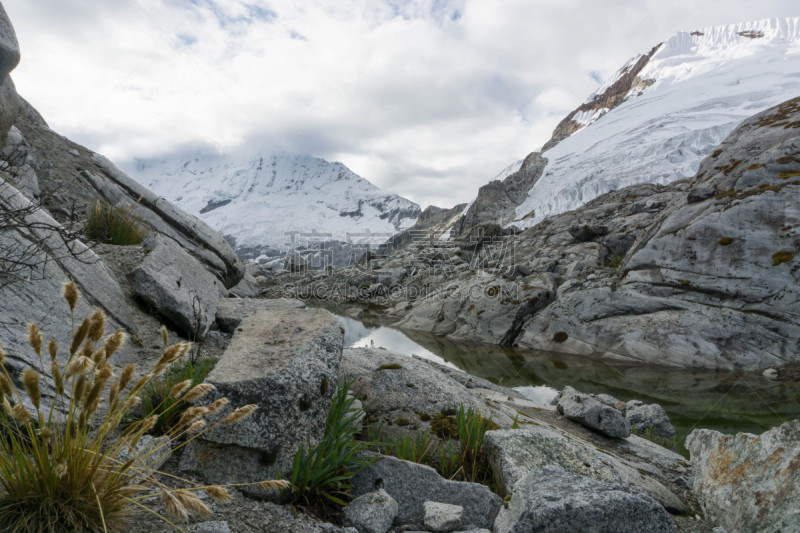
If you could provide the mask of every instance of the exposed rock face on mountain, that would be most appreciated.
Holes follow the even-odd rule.
[[[525,159],[520,170],[506,177],[503,181],[495,180],[480,188],[477,197],[453,228],[453,236],[462,236],[476,225],[489,222],[504,225],[515,220],[515,209],[527,198],[528,192],[534,185],[541,175],[548,161],[535,151]]]
[[[583,103],[564,118],[557,126],[548,142],[542,148],[542,152],[546,151],[574,133],[595,121],[612,109],[623,103],[628,97],[632,96],[635,89],[640,89],[653,83],[653,79],[642,79],[639,74],[662,45],[662,43],[652,48],[648,53],[636,56],[625,65],[609,80]]]
[[[247,260],[265,262],[281,257],[296,249],[307,251],[316,248],[325,258],[327,264],[342,266],[348,264],[354,253],[350,250],[338,251],[338,246],[327,241],[377,245],[385,241],[394,234],[411,226],[421,213],[418,205],[402,197],[384,192],[340,163],[332,163],[314,157],[259,154],[254,157],[229,157],[202,155],[181,158],[177,156],[161,160],[138,161],[131,165],[131,170],[140,182],[199,217],[232,240],[241,256]]]
[[[798,264],[794,257],[800,247],[800,197],[800,98],[769,109],[747,120],[703,162],[696,177],[667,186],[639,185],[604,195],[580,209],[550,218],[536,226],[514,235],[493,224],[481,224],[464,240],[421,242],[372,262],[369,269],[336,272],[332,277],[290,278],[293,286],[278,285],[279,294],[316,290],[316,297],[359,300],[386,306],[400,327],[464,339],[641,362],[690,367],[726,369],[759,369],[796,360],[798,352]]]

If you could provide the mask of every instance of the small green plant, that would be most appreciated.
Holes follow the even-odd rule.
[[[460,462],[460,446],[452,440],[448,440],[439,447],[439,471],[444,478],[452,479],[458,474],[461,469]]]
[[[484,451],[482,447],[485,432],[499,427],[490,420],[481,417],[481,413],[470,407],[465,411],[462,404],[456,413],[456,421],[458,428],[458,435],[462,445],[460,461],[465,477],[469,481],[485,481],[490,478],[490,474]]]
[[[393,443],[392,455],[400,459],[411,461],[417,463],[426,463],[432,452],[434,445],[434,441],[430,432],[424,431],[410,432],[402,436],[396,438]]]
[[[356,435],[361,432],[359,421],[364,414],[363,410],[353,408],[355,399],[348,394],[349,382],[344,379],[336,388],[326,422],[325,432],[319,443],[313,446],[308,441],[307,446],[301,446],[295,454],[290,480],[293,487],[292,500],[310,507],[320,507],[327,512],[330,506],[345,506],[349,500],[352,487],[350,481],[354,475],[373,462],[373,458],[357,454],[370,448],[371,443],[355,440]]]
[[[616,254],[608,257],[605,261],[605,266],[609,268],[613,271],[617,271],[621,265],[624,259],[624,255],[620,254]]]
[[[85,234],[88,239],[116,245],[132,245],[141,244],[148,232],[143,228],[139,219],[133,215],[130,208],[118,208],[99,199],[89,211],[85,229]]]
[[[165,348],[151,372],[136,380],[134,364],[127,365],[114,379],[115,370],[109,362],[124,343],[124,334],[119,329],[104,339],[105,315],[98,309],[74,330],[67,353],[61,354],[57,341],[52,338],[43,350],[43,335],[35,324],[30,324],[28,340],[39,363],[39,369],[25,368],[20,377],[21,389],[5,364],[5,354],[0,348],[0,427],[4,429],[0,444],[0,530],[18,533],[102,532],[125,530],[125,520],[132,508],[139,507],[155,513],[146,506],[156,496],[162,500],[170,519],[185,520],[189,514],[209,515],[211,511],[195,494],[203,488],[213,499],[228,500],[230,496],[223,486],[201,486],[185,480],[187,488],[170,488],[160,482],[151,465],[215,426],[237,422],[255,411],[256,405],[243,406],[208,427],[204,418],[228,403],[223,397],[207,407],[192,407],[183,412],[178,423],[167,433],[168,441],[137,452],[137,444],[159,419],[153,413],[121,430],[121,420],[139,402],[139,395],[152,379],[166,370],[188,352],[189,344],[179,343]],[[210,384],[191,387],[186,383],[174,390],[176,397],[198,396],[210,390]],[[76,286],[71,282],[64,287],[64,296],[73,315],[79,295]],[[268,488],[288,489],[288,482],[269,480],[257,484]],[[158,515],[166,522],[175,525],[166,517]]]
[[[149,413],[158,414],[158,419],[151,432],[156,435],[166,434],[179,421],[181,413],[190,406],[189,399],[177,397],[172,394],[173,389],[178,385],[188,382],[188,387],[192,388],[201,383],[216,365],[217,360],[210,358],[202,358],[194,361],[186,360],[177,362],[166,371],[161,379],[151,380],[141,393],[141,405],[133,411],[134,418],[137,414],[141,417]]]

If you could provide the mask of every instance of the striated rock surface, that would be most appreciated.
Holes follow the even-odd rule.
[[[730,531],[746,531],[783,532],[800,530],[800,420],[793,420],[757,436],[748,434],[725,435],[712,430],[702,429],[693,431],[686,440],[686,446],[689,450],[695,474],[694,489],[708,519]]]

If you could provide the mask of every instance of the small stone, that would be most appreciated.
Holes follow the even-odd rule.
[[[777,379],[778,375],[778,373],[776,369],[772,368],[769,368],[764,370],[762,375],[768,379],[773,380]]]
[[[68,153],[74,156],[80,156],[80,152],[76,149],[72,149],[68,151]]]
[[[461,522],[464,508],[460,506],[428,501],[423,503],[424,521],[425,526],[429,531],[440,532],[448,532],[456,530],[459,526]]]
[[[343,521],[345,525],[354,527],[361,533],[385,533],[390,529],[398,511],[398,504],[385,490],[379,490],[362,495],[352,501],[344,510]]]

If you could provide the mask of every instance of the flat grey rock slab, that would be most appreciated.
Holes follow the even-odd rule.
[[[485,434],[484,447],[500,493],[508,495],[516,492],[520,484],[533,471],[548,466],[558,466],[567,472],[592,478],[598,481],[623,485],[651,496],[667,508],[682,513],[687,511],[685,504],[673,493],[639,464],[634,464],[598,449],[589,443],[542,422],[537,425],[528,425],[521,429],[490,431]]]
[[[551,466],[530,472],[518,486],[507,507],[501,510],[494,525],[494,533],[528,533],[533,531],[546,533],[575,532],[610,533],[671,533],[675,531],[675,526],[666,510],[652,498],[620,485],[601,482],[587,477],[569,473],[558,467]]]

